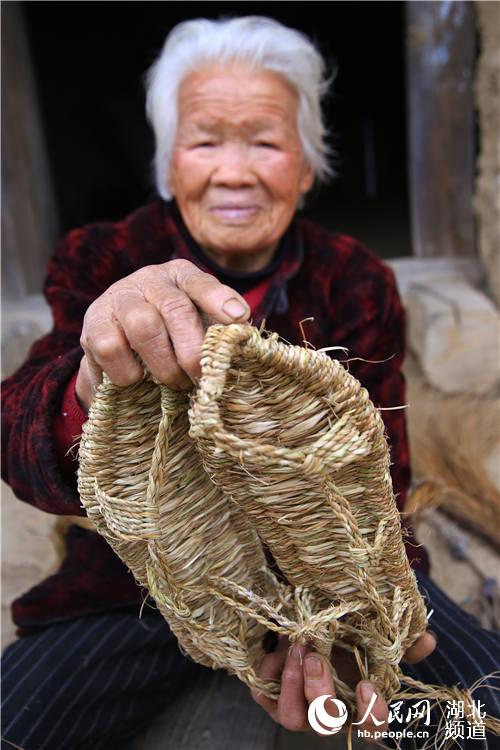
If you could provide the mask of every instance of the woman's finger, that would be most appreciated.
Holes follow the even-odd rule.
[[[300,731],[308,728],[307,719],[307,708],[304,691],[304,677],[303,662],[308,646],[295,644],[289,649],[281,678],[281,691],[278,701],[277,717],[280,724],[290,731]]]
[[[428,657],[435,649],[437,645],[437,638],[432,631],[428,631],[418,638],[418,639],[404,654],[403,661],[409,664],[417,663]]]
[[[325,658],[321,655],[315,652],[310,652],[304,660],[304,694],[309,704],[317,697],[328,694],[335,698],[336,696],[332,674]],[[326,709],[329,704],[325,704]]]
[[[86,355],[89,374],[93,374],[93,380],[97,379],[99,370],[106,372],[113,383],[120,386],[125,386],[136,382],[142,378],[142,368],[135,358],[120,324],[116,321],[104,315],[89,314],[89,318],[85,317],[80,343],[83,350]]]
[[[250,308],[244,297],[230,287],[220,283],[215,277],[196,268],[190,261],[180,260],[167,262],[169,278],[173,279],[175,285],[190,298],[200,310],[214,317],[218,322],[225,323],[244,322],[250,317]]]
[[[88,414],[90,406],[95,397],[96,392],[102,381],[103,375],[103,371],[93,359],[91,353],[89,352],[82,357],[75,385],[75,392],[76,398],[81,408]]]
[[[151,302],[133,297],[127,292],[115,294],[113,300],[114,312],[122,328],[131,349],[139,354],[153,376],[174,388],[182,389],[191,386],[192,382],[183,368],[184,358],[176,351],[169,325],[174,325]],[[203,338],[201,322],[190,301],[182,294],[185,305],[182,314],[187,328],[192,331],[192,338],[195,339],[198,332],[200,346]],[[174,297],[171,293],[168,298],[171,303]],[[191,319],[188,313],[190,309],[192,313]],[[181,294],[175,289],[175,295]],[[180,352],[184,351],[180,346]]]
[[[263,680],[270,679],[279,681],[282,674],[288,651],[289,643],[287,636],[283,636],[279,639],[276,650],[266,655],[262,660],[257,671],[257,676]],[[252,698],[277,722],[278,701],[267,697],[255,689],[250,691]]]
[[[182,291],[174,287],[170,287],[168,295],[157,289],[149,291],[149,299],[157,308],[163,320],[175,353],[174,361],[193,381],[201,376],[200,353],[205,333],[203,322],[199,311],[191,299]]]
[[[375,732],[382,732],[387,731],[388,723],[388,706],[377,687],[372,683],[368,681],[360,681],[356,687],[357,711],[357,722],[363,722],[356,725],[356,729],[370,732],[371,737],[375,737]]]

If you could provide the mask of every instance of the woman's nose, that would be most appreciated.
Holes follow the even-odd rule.
[[[212,180],[214,184],[235,187],[255,185],[257,181],[256,175],[252,167],[252,162],[249,149],[243,144],[226,144],[220,151],[220,157],[215,169],[212,174]]]

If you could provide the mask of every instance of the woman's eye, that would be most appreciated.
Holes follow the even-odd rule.
[[[257,143],[257,145],[263,147],[273,149],[277,148],[276,144],[269,142],[265,141],[261,141]]]
[[[202,148],[214,146],[216,144],[213,142],[208,141],[205,141],[194,144],[194,146],[197,148]]]

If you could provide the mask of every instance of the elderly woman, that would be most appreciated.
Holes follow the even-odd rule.
[[[49,264],[44,292],[54,314],[54,329],[33,345],[24,364],[3,383],[3,475],[20,499],[51,513],[83,516],[76,487],[76,464],[69,447],[76,444],[103,372],[122,387],[143,378],[133,352],[138,352],[154,376],[178,389],[190,388],[200,374],[199,351],[208,322],[261,321],[293,344],[302,341],[300,323],[308,317],[307,337],[316,348],[331,344],[349,347],[352,372],[366,385],[376,406],[393,406],[405,403],[404,380],[399,369],[404,355],[404,317],[392,272],[372,252],[350,237],[334,235],[296,215],[308,191],[331,174],[320,106],[321,96],[327,89],[322,58],[306,37],[267,18],[252,17],[218,21],[192,20],[173,29],[148,78],[147,108],[156,136],[156,183],[160,197],[118,223],[97,223],[70,232],[59,245]],[[129,573],[100,536],[76,524],[67,532],[67,555],[58,572],[15,601],[12,612],[21,638],[5,651],[3,673],[3,732],[7,745],[28,750],[123,747],[123,740],[141,731],[200,667],[182,654],[168,625],[152,607],[138,618],[142,594]],[[451,603],[427,578],[428,561],[424,550],[413,545],[408,528],[407,549],[441,640],[427,632],[406,654],[406,671],[415,677],[433,682],[469,684],[491,670],[491,651],[499,641]],[[282,691],[278,702],[252,692],[252,697],[285,729],[308,730],[307,709],[314,697],[335,692],[324,658],[281,640],[260,665],[261,677],[281,677]],[[409,482],[408,452],[403,411],[384,411],[391,446],[393,483],[402,510]],[[388,729],[388,708],[371,683],[360,682],[357,689],[359,719],[365,732]],[[357,669],[340,655],[334,656],[339,671],[356,679]]]

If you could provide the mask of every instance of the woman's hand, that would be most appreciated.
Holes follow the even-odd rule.
[[[212,322],[229,323],[247,321],[251,311],[242,296],[210,275],[201,271],[191,262],[179,259],[145,267],[114,283],[88,307],[84,318],[80,343],[85,353],[81,361],[76,383],[76,394],[81,405],[87,411],[102,380],[102,371],[106,372],[113,383],[123,386],[142,380],[143,372],[132,351],[139,354],[151,373],[160,381],[178,389],[189,387],[200,374],[200,352],[205,330],[203,316]]]
[[[269,699],[255,690],[251,691],[252,698],[278,723],[286,729],[293,731],[312,731],[307,715],[310,703],[317,697],[327,694],[336,697],[332,675],[324,657],[304,646],[290,646],[287,636],[281,636],[275,651],[265,655],[256,674],[263,679],[281,680],[281,692],[278,700]],[[359,727],[373,737],[375,732],[387,731],[388,721],[388,706],[373,683],[364,681],[358,682],[360,675],[353,658],[348,652],[334,648],[332,660],[340,677],[350,684],[356,683],[357,713],[356,721],[363,721],[374,692],[377,696],[368,716]],[[404,661],[415,663],[429,656],[436,646],[436,641],[430,633],[424,633],[405,654]],[[327,700],[324,707],[328,714],[336,716],[335,710]]]

